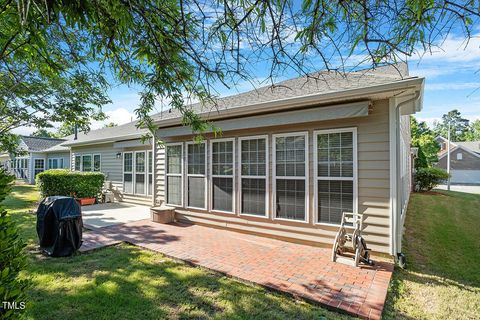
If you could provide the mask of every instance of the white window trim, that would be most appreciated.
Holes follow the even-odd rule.
[[[124,194],[133,195],[134,189],[134,172],[133,174],[134,168],[133,169],[134,163],[134,156],[133,151],[129,151],[127,152],[123,152],[122,157],[122,190]],[[126,174],[131,174],[132,176],[132,182],[131,180],[132,186],[132,191],[131,193],[127,193],[125,190],[125,184],[124,175]],[[127,172],[125,170],[125,155],[127,154],[132,154],[132,170]]]
[[[197,144],[196,142],[190,141],[185,144],[185,164],[186,162],[185,171],[185,200],[186,208],[202,210],[208,210],[208,175],[209,175],[207,163],[207,145],[206,141],[200,143],[205,145],[205,160],[204,164],[205,170],[205,174],[201,175],[202,174],[188,174],[188,146]],[[188,206],[188,177],[204,177],[204,208],[198,207]]]
[[[54,158],[48,158],[48,169],[54,169],[50,167],[50,163],[51,161],[53,165],[53,160],[57,160],[58,168],[54,168],[57,169],[66,169],[64,168],[65,164],[65,159],[61,157],[60,158],[56,157]],[[60,167],[60,162],[62,162],[61,165]]]
[[[209,179],[209,205],[210,211],[215,213],[219,213],[236,214],[236,204],[235,197],[237,188],[236,187],[236,163],[235,159],[236,154],[235,149],[235,138],[222,138],[220,139],[211,139],[209,142],[209,157],[210,161],[208,161],[209,165],[209,174],[210,172]],[[213,143],[218,142],[227,142],[232,141],[232,167],[233,171],[232,175],[213,175]],[[213,209],[213,178],[232,178],[232,211],[216,210]]]
[[[184,155],[185,149],[182,141],[178,143],[166,143],[165,146],[165,172],[164,176],[165,194],[165,204],[169,206],[182,208],[184,205],[184,190],[184,180],[185,180],[183,176],[184,170],[184,162],[185,158]],[[180,177],[181,185],[181,200],[180,198],[181,203],[180,205],[176,204],[171,204],[167,202],[168,198],[168,188],[167,179],[169,176],[173,176]],[[180,174],[176,173],[168,173],[168,169],[167,148],[170,146],[181,146],[181,158],[180,160],[181,170]]]
[[[79,172],[102,172],[102,155],[99,153],[76,153],[74,157],[74,165],[73,163],[74,170],[75,172],[75,160],[77,156],[80,157],[80,168]],[[90,156],[91,158],[91,170],[87,171],[84,171],[83,164],[83,157],[85,156]],[[96,156],[100,156],[100,170],[98,171],[94,171],[94,157]]]
[[[36,170],[42,170],[42,172],[46,171],[47,160],[44,158],[33,158],[33,176],[35,179],[36,175]],[[42,160],[43,162],[43,168],[36,168],[36,160]]]
[[[333,226],[337,227],[341,224],[328,223],[322,222],[318,222],[318,181],[321,180],[349,181],[353,181],[353,209],[354,213],[358,213],[358,152],[357,127],[349,127],[347,128],[334,129],[320,130],[316,130],[312,133],[314,134],[313,141],[313,146],[314,150],[313,154],[314,176],[314,224],[316,225]],[[353,148],[353,178],[345,177],[318,177],[318,156],[317,151],[318,135],[320,134],[339,133],[343,132],[352,132],[353,136],[352,138]]]
[[[272,205],[272,210],[273,220],[287,221],[291,222],[304,223],[309,223],[309,215],[310,211],[309,202],[309,179],[310,181],[309,172],[309,142],[308,131],[302,131],[300,132],[293,132],[277,134],[272,134]],[[303,135],[305,138],[305,177],[289,176],[285,177],[276,175],[276,138],[280,137],[301,136]],[[305,180],[305,220],[299,220],[283,218],[278,218],[276,215],[276,194],[277,178],[288,180]]]
[[[259,218],[269,219],[269,139],[268,135],[256,135],[254,136],[249,136],[239,137],[238,142],[238,169],[239,175],[238,192],[239,206],[238,211],[241,216],[245,216]],[[266,144],[265,147],[266,157],[266,161],[265,176],[258,176],[242,175],[241,169],[242,171],[241,151],[242,153],[241,147],[242,141],[251,140],[256,140],[258,139],[265,139]],[[257,215],[245,213],[242,213],[242,201],[241,203],[242,195],[242,178],[249,179],[265,179],[266,190],[265,193],[265,215]]]
[[[72,171],[76,171],[81,172],[82,170],[82,156],[80,154],[76,154],[74,155],[73,164],[73,168],[74,170]],[[80,158],[79,165],[79,170],[76,170],[76,158],[78,157]]]
[[[84,157],[90,156],[91,158],[91,170],[87,171],[85,171],[86,172],[93,172],[93,155],[91,154],[82,154],[81,157],[81,170],[83,173],[84,171],[83,165],[84,164],[84,160],[83,162]]]
[[[147,178],[148,165],[147,152],[146,150],[142,150],[138,151],[134,151],[133,162],[133,166],[132,166],[134,178],[133,181],[133,195],[137,195],[146,196],[147,194],[148,183]],[[144,179],[144,193],[138,193],[136,189],[136,179],[137,175],[141,175],[142,173],[143,172],[137,173],[136,164],[136,158],[137,154],[141,154],[142,152],[144,155],[144,169],[143,173]]]
[[[458,152],[456,156],[456,160],[463,160],[463,154],[460,152]]]

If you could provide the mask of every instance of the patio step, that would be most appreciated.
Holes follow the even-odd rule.
[[[141,205],[151,206],[152,204],[152,198],[150,197],[140,197],[130,196],[124,195],[122,201],[123,202]]]

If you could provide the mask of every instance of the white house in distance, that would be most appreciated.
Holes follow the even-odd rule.
[[[69,148],[61,145],[62,143],[67,141],[69,137],[60,139],[26,136],[19,136],[19,154],[15,156],[4,153],[1,159],[1,163],[11,171],[18,179],[22,179],[31,184],[35,183],[35,175],[48,169],[69,168],[70,151]]]
[[[146,131],[136,129],[135,122],[115,127],[95,130],[64,142],[60,145],[70,149],[71,170],[97,170],[105,172],[118,201],[134,201],[148,203],[153,206],[167,205],[175,208],[177,221],[203,224],[313,245],[331,245],[343,211],[358,212],[365,214],[364,236],[374,251],[395,255],[401,251],[401,238],[411,185],[410,136],[409,115],[422,110],[424,78],[409,77],[406,63],[343,74],[331,71],[320,71],[308,77],[299,77],[270,86],[219,99],[216,106],[190,105],[193,110],[223,130],[221,138],[207,132],[205,141],[196,144],[190,128],[182,126],[181,116],[175,109],[152,116],[159,128],[154,136],[154,141],[142,143],[140,138]]]
[[[471,141],[467,142],[450,142],[450,165],[451,183],[456,184],[467,184],[480,185],[480,141]],[[447,139],[440,136],[436,138],[441,147],[438,156],[438,160],[437,167],[447,170]]]

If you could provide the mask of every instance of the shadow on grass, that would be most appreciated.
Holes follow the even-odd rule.
[[[37,319],[46,319],[60,317],[80,319],[102,318],[149,319],[168,318],[223,319],[227,318],[244,319],[298,319],[347,318],[303,301],[297,301],[284,295],[270,292],[260,287],[245,284],[201,268],[194,268],[167,258],[160,254],[144,251],[130,245],[121,245],[67,258],[46,259],[33,254],[29,272],[35,284],[30,293],[31,302],[27,309],[27,316]]]

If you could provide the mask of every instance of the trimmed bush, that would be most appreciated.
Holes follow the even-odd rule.
[[[100,172],[84,172],[72,171],[61,169],[51,169],[38,174],[36,178],[36,183],[40,191],[42,197],[55,196],[69,196],[74,195],[78,198],[96,198],[101,192],[105,179],[105,175]]]
[[[415,178],[416,184],[418,191],[429,191],[438,185],[443,181],[447,180],[449,178],[449,174],[445,170],[438,168],[419,168],[416,172]]]
[[[17,226],[3,207],[0,207],[0,301],[3,303],[0,306],[0,319],[14,319],[19,318],[22,309],[17,310],[13,309],[4,308],[3,302],[14,304],[21,308],[26,302],[26,291],[30,283],[28,280],[19,278],[19,274],[26,266],[27,261],[26,254],[24,249],[26,245],[20,237]],[[11,185],[15,177],[7,174],[3,167],[0,171],[0,202],[2,202],[11,190]]]

